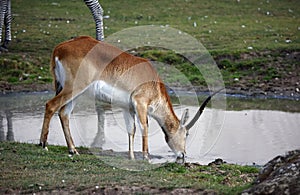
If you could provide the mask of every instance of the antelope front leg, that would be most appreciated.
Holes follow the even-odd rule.
[[[148,145],[148,123],[147,114],[147,110],[146,106],[143,106],[143,104],[137,104],[139,105],[136,109],[138,114],[138,118],[143,132],[142,133],[142,147],[143,159],[148,161],[150,160],[149,156]]]
[[[144,160],[148,160],[148,161],[150,160],[149,156],[148,143],[148,128],[145,128],[143,134],[142,139],[143,149],[142,147],[143,152],[143,156]]]

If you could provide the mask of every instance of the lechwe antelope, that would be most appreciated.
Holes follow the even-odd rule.
[[[91,90],[99,100],[111,103],[116,106],[123,108],[124,117],[129,139],[129,158],[134,159],[133,145],[136,128],[135,121],[135,116],[140,124],[143,132],[142,137],[142,150],[144,159],[148,159],[148,126],[147,115],[153,117],[158,123],[164,132],[166,142],[176,155],[177,159],[184,160],[185,154],[185,143],[188,130],[193,126],[200,116],[205,106],[211,98],[213,94],[207,98],[199,109],[196,115],[189,124],[184,125],[188,118],[188,111],[184,110],[181,120],[177,118],[174,112],[165,86],[155,70],[148,60],[130,55],[111,45],[86,36],[83,36],[61,43],[54,49],[51,60],[51,70],[53,74],[55,83],[56,96],[46,103],[44,119],[40,140],[41,145],[45,148],[49,129],[49,123],[51,118],[56,111],[59,111],[59,116],[69,150],[70,154],[78,154],[72,139],[69,126],[69,118],[72,111],[75,99],[86,90]]]

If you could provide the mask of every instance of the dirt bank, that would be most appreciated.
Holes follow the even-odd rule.
[[[300,91],[296,91],[295,89],[290,87],[287,83],[287,85],[282,84],[280,88],[279,85],[272,87],[273,84],[261,84],[262,88],[250,88],[240,87],[246,85],[240,82],[239,86],[232,86],[226,87],[226,94],[237,94],[244,95],[252,97],[274,97],[293,99],[298,100],[300,97]],[[0,94],[14,93],[19,92],[33,92],[52,91],[54,90],[53,85],[49,83],[47,84],[40,84],[36,83],[28,84],[12,84],[4,82],[0,82]],[[208,89],[205,87],[195,87],[196,91],[203,92],[207,92]],[[189,88],[179,87],[181,88],[179,89],[184,91],[189,90]]]
[[[244,53],[232,54],[218,54],[213,57],[222,75],[226,90],[226,93],[231,94],[239,94],[251,96],[282,97],[292,99],[300,99],[300,68],[299,64],[300,58],[300,51],[278,50],[274,51],[265,51]],[[53,90],[53,86],[51,83],[41,84],[33,81],[33,83],[27,84],[20,82],[17,84],[10,83],[2,80],[0,83],[0,93],[22,92],[45,91]],[[194,84],[196,91],[204,92],[208,91],[207,86],[204,84],[199,86]],[[175,87],[186,91],[190,90],[190,87],[180,86],[182,85],[174,84],[170,84],[170,87]],[[156,60],[157,56],[149,60]],[[189,74],[188,72],[184,74]]]

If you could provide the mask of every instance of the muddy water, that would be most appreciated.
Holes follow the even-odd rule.
[[[242,164],[263,164],[275,156],[291,150],[300,148],[300,112],[294,112],[271,110],[248,109],[239,111],[211,109],[207,108],[195,126],[191,130],[187,142],[187,153],[188,161],[207,163],[217,158],[221,158],[228,162]],[[76,146],[100,147],[106,150],[123,151],[127,151],[128,147],[128,138],[121,110],[116,108],[112,108],[107,105],[95,105],[93,98],[83,98],[79,99],[70,120],[71,126],[71,131]],[[7,140],[30,143],[38,143],[41,129],[45,102],[54,95],[51,93],[30,93],[28,94],[13,94],[0,96],[0,141]],[[149,119],[149,137],[150,153],[161,158],[153,157],[153,162],[158,162],[171,161],[175,158],[165,142],[164,136],[161,130],[153,119]],[[54,145],[66,145],[58,117],[56,114],[51,121],[48,139],[48,143]],[[188,106],[175,106],[175,110],[176,114],[180,115],[184,108],[189,107],[191,117],[196,111],[198,107]],[[135,151],[141,151],[141,132],[138,128],[135,140]],[[239,99],[234,99],[233,101],[239,101]]]

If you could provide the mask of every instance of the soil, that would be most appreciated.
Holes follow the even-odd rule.
[[[82,191],[78,192],[74,191],[69,191],[55,190],[48,193],[61,194],[71,194],[69,193],[76,194],[112,194],[116,195],[125,194],[158,194],[165,195],[169,194],[173,195],[178,194],[189,194],[194,195],[192,194],[203,195],[214,195],[218,194],[214,191],[210,190],[186,189],[188,188],[177,188],[173,190],[165,189],[161,189],[152,187],[144,186],[123,186],[115,185],[113,186],[109,186],[101,187],[95,186],[94,188],[86,189]]]
[[[235,67],[239,73],[244,73],[244,75],[237,78],[230,82],[226,89],[226,94],[240,94],[254,96],[280,97],[292,99],[300,99],[300,68],[299,64],[300,60],[300,52],[298,51],[287,50],[275,51],[269,51],[267,50],[258,52],[242,53],[238,55],[220,55],[214,58],[220,70],[225,69],[221,61],[226,60],[232,63],[241,65]]]
[[[275,97],[299,100],[300,96],[300,83],[299,88],[291,87],[289,83],[298,83],[298,78],[291,78],[289,82],[287,82],[275,85],[274,83],[264,83],[260,84],[261,88],[257,88],[253,87],[249,88],[245,87],[247,85],[242,83],[247,81],[240,82],[237,86],[232,86],[226,87],[226,94],[236,94],[248,96],[253,97]],[[23,92],[33,92],[52,91],[54,90],[53,85],[49,83],[47,84],[31,83],[33,84],[12,84],[5,82],[0,82],[0,94],[14,93]],[[207,92],[207,88],[203,87],[196,87],[196,91],[201,92]],[[184,91],[190,90],[189,89],[181,87],[178,89]]]
[[[39,192],[35,192],[34,194],[63,194],[61,195],[68,194],[92,194],[111,195],[132,194],[146,194],[175,195],[179,194],[200,195],[217,195],[218,193],[212,190],[203,190],[195,189],[181,188],[177,188],[173,190],[143,186],[127,186],[113,185],[109,186],[101,187],[97,186],[90,188],[85,189],[80,191],[72,190],[72,186],[71,189],[60,189],[56,190]],[[9,189],[5,191],[2,192],[5,194],[17,194],[21,193],[21,191]],[[22,192],[22,194],[33,194],[31,193],[27,193],[23,191]]]
[[[51,83],[47,84],[31,83],[33,84],[11,84],[7,82],[0,82],[0,94],[12,93],[17,92],[34,92],[49,91],[53,90],[53,86]]]
[[[281,51],[267,51],[244,53],[237,55],[220,55],[213,57],[221,71],[226,68],[222,62],[225,60],[233,64],[244,64],[236,67],[238,72],[246,74],[246,75],[236,78],[231,81],[224,81],[227,83],[225,87],[227,94],[240,94],[254,97],[259,96],[286,98],[300,100],[300,74],[299,76],[300,68],[299,64],[300,58],[300,51],[290,51],[285,50]],[[3,81],[0,81],[0,94],[16,92],[32,92],[49,91],[53,90],[53,84],[49,83],[45,84],[36,83],[26,84],[14,84]],[[207,86],[197,86],[195,91],[203,92],[207,92]],[[265,59],[266,62],[257,62],[256,64],[248,66],[247,63],[259,59]],[[270,69],[274,70],[279,77],[274,77],[271,73],[266,70]],[[171,86],[173,87],[180,88],[184,91],[189,91],[189,89],[183,86]],[[254,68],[260,70],[250,70]],[[267,76],[271,78],[266,79]]]

